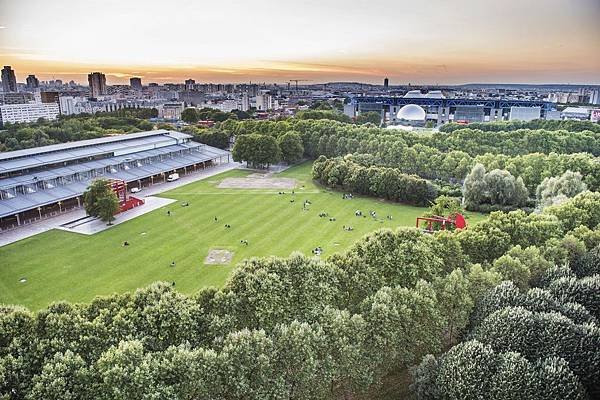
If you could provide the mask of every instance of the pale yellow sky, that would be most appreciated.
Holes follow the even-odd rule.
[[[395,84],[415,83],[446,84],[477,82],[566,83],[600,83],[600,0],[310,0],[28,0],[0,0],[0,58],[2,65],[12,65],[20,82],[32,72],[42,79],[61,78],[85,82],[87,73],[98,70],[105,72],[109,83],[124,83],[132,76],[141,76],[144,82],[181,81],[189,76],[200,82],[245,82],[250,81],[284,82],[290,79],[310,79],[316,82],[339,80],[379,82],[386,76]]]

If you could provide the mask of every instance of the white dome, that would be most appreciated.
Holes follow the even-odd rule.
[[[420,98],[424,97],[422,93],[418,90],[410,90],[402,97],[407,98]]]
[[[397,114],[397,118],[401,120],[414,121],[424,121],[426,117],[426,113],[424,109],[417,105],[413,104],[409,104],[404,106],[399,110]]]
[[[427,98],[434,98],[441,99],[445,98],[441,91],[439,90],[431,90],[433,91],[429,91],[425,96]]]

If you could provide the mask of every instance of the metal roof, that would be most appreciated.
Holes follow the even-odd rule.
[[[118,155],[137,152],[151,148],[158,148],[178,143],[182,140],[192,137],[184,133],[162,130],[157,131],[143,132],[75,142],[40,147],[10,152],[0,153],[0,173],[4,173],[42,166],[46,164],[53,164],[82,158],[114,153]]]
[[[45,153],[53,152],[103,144],[147,137],[161,135],[169,135],[177,139],[191,138],[191,135],[179,132],[160,129],[157,130],[140,132],[117,135],[85,140],[63,143],[13,151],[0,153],[0,160],[37,155]]]
[[[114,179],[121,179],[127,182],[137,181],[161,173],[165,173],[194,164],[211,160],[217,157],[229,155],[231,153],[219,149],[204,145],[199,151],[195,151],[181,155],[175,152],[176,157],[126,170],[120,170],[113,173],[101,175],[101,178]],[[57,186],[53,188],[41,190],[25,195],[18,195],[10,199],[0,200],[0,217],[4,217],[82,195],[91,181],[99,178],[77,181],[64,185]],[[47,171],[49,177],[59,171],[73,174],[72,167],[80,167],[76,165]],[[19,181],[21,177],[4,179],[0,182],[2,187],[6,181]],[[101,164],[98,168],[104,168]]]
[[[182,150],[186,150],[203,146],[194,142],[186,146],[180,145],[175,145],[119,156],[76,164],[18,176],[0,179],[0,190],[22,184],[27,184],[39,181],[52,179],[60,177],[67,177],[74,174],[104,168],[112,165],[116,166],[124,162],[146,159],[150,157],[176,152]],[[206,150],[206,154],[212,154],[211,150]]]

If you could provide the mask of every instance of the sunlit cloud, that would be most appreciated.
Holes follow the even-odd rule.
[[[0,0],[0,21],[11,28],[0,34],[0,53],[3,63],[13,65],[21,82],[27,74],[34,73],[43,79],[63,76],[83,82],[90,71],[104,71],[110,83],[125,83],[132,75],[159,82],[192,78],[204,82],[285,81],[292,79],[309,79],[313,81],[348,80],[379,82],[386,76],[396,83],[461,83],[479,81],[600,83],[600,6],[597,0],[506,0],[500,4],[473,0],[428,0],[428,7],[414,7],[414,0],[308,0],[301,2],[286,0],[222,0],[218,2],[171,0],[166,4],[161,0],[98,0],[92,14],[87,3],[77,0],[62,0],[61,8],[46,0]],[[90,31],[91,26],[102,28]]]

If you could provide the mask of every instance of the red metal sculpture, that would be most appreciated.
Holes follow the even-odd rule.
[[[111,189],[116,195],[119,201],[119,212],[123,212],[144,204],[144,200],[137,198],[133,196],[129,196],[127,192],[127,185],[123,180],[111,179],[109,183]]]
[[[463,215],[459,213],[451,215],[447,217],[438,216],[426,217],[417,217],[416,226],[418,229],[423,221],[426,223],[426,228],[424,228],[424,231],[430,233],[439,230],[445,230],[449,229],[453,227],[457,229],[463,229],[467,227],[467,223]]]

